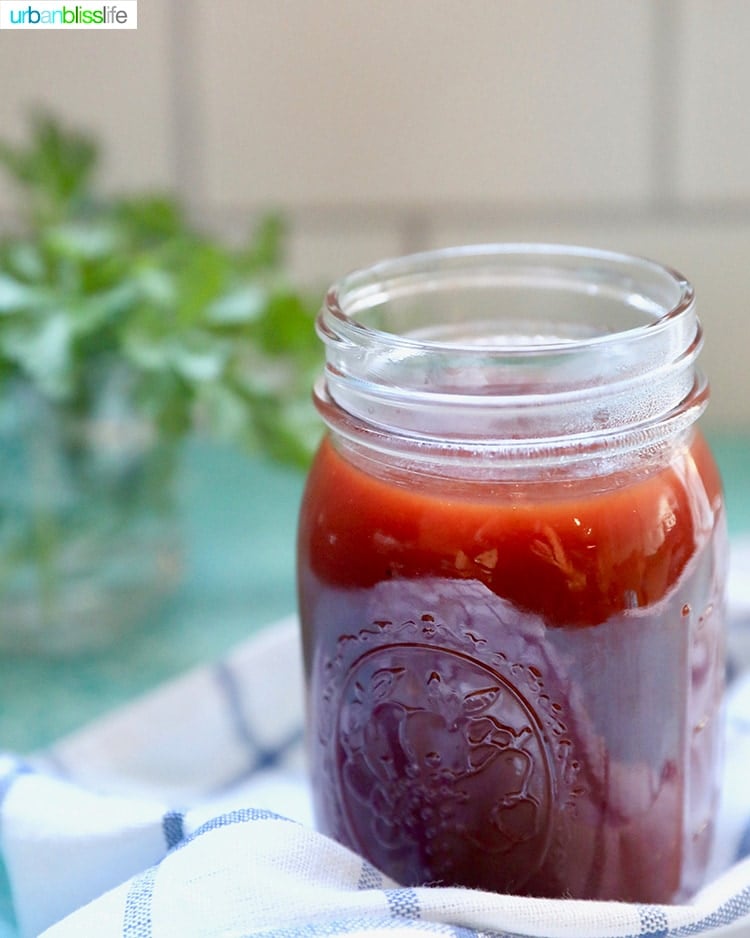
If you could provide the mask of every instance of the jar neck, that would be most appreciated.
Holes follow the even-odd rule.
[[[703,339],[690,284],[676,272],[644,259],[587,249],[544,245],[487,245],[430,252],[394,260],[351,275],[332,288],[318,318],[318,330],[326,348],[326,369],[315,390],[317,407],[330,427],[350,445],[413,464],[439,464],[448,472],[505,475],[519,470],[570,473],[611,472],[611,467],[665,449],[685,434],[706,407],[708,386],[696,363]]]

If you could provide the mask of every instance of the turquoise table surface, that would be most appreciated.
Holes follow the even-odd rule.
[[[263,625],[294,610],[294,543],[296,518],[305,477],[300,472],[249,457],[232,449],[194,444],[186,449],[180,480],[184,549],[184,572],[178,588],[137,628],[100,653],[47,660],[0,656],[0,748],[27,751],[45,745],[109,709],[197,663],[210,660]]]
[[[65,660],[50,661],[0,657],[0,749],[27,752],[47,744],[97,716],[193,666],[214,659],[236,643],[295,608],[294,553],[296,519],[304,482],[302,473],[242,454],[234,449],[194,442],[186,448],[181,479],[181,497],[185,528],[185,571],[180,587],[137,629],[102,653]],[[709,433],[724,480],[731,535],[750,534],[750,438]],[[9,892],[0,866],[0,938],[15,936]]]

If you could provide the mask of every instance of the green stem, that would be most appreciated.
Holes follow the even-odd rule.
[[[49,508],[45,493],[53,483],[54,473],[51,466],[49,442],[33,433],[30,442],[31,470],[31,531],[33,558],[36,570],[42,619],[46,623],[52,622],[54,618],[56,595],[58,591],[59,572],[58,567],[60,535],[58,524],[54,516],[54,509]]]

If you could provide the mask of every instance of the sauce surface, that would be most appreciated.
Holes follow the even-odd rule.
[[[375,477],[352,463],[326,440],[310,472],[299,530],[299,589],[308,684],[309,740],[316,812],[320,826],[400,882],[455,884],[531,895],[669,902],[685,896],[698,886],[710,843],[719,731],[717,715],[723,680],[721,585],[725,553],[720,481],[706,444],[699,435],[661,470],[621,476],[607,484],[528,486],[420,482],[407,476]]]

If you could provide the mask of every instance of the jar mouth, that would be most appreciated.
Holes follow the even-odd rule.
[[[634,341],[665,329],[694,303],[694,291],[689,281],[677,271],[649,259],[603,250],[567,245],[536,243],[511,243],[458,246],[388,259],[345,276],[329,289],[318,325],[324,341],[335,335],[362,341],[363,333],[395,346],[473,351],[480,342],[484,350],[519,356],[564,351],[574,344],[579,348],[612,344],[627,336]],[[526,342],[522,333],[503,335],[476,335],[462,339],[458,331],[450,338],[448,330],[459,323],[444,321],[445,337],[439,338],[434,316],[435,297],[451,290],[465,294],[483,291],[508,292],[514,288],[523,292],[536,291],[540,297],[556,292],[586,298],[588,307],[603,300],[620,316],[620,322],[546,322],[548,328],[557,324],[571,330],[568,335],[533,335]],[[374,310],[394,309],[395,304],[426,295],[432,299],[427,329],[385,328],[377,323],[385,317],[373,315]],[[505,318],[510,325],[530,324],[527,316]],[[399,310],[387,320],[393,324],[401,314]]]
[[[318,407],[329,425],[336,423],[335,408],[364,428],[433,445],[501,446],[558,452],[566,439],[637,439],[645,426],[663,422],[681,408],[693,421],[706,404],[705,382],[695,366],[703,339],[691,284],[678,272],[645,258],[583,247],[545,244],[488,244],[448,248],[388,260],[348,275],[330,289],[316,324],[327,351],[324,384],[317,392]]]

